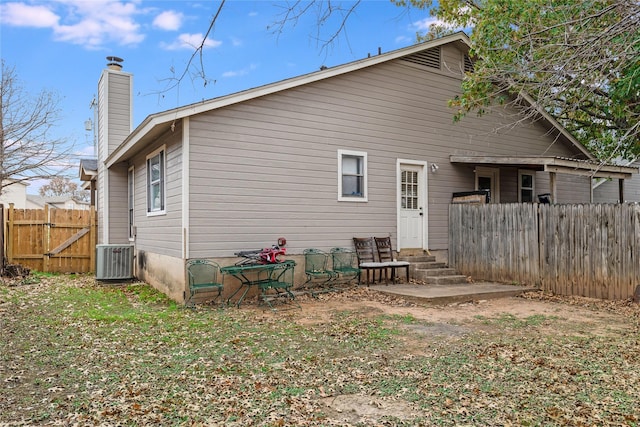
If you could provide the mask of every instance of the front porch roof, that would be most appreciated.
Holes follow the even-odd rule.
[[[594,178],[626,179],[631,178],[634,174],[640,172],[638,167],[615,165],[589,160],[585,160],[548,156],[480,156],[450,155],[450,163],[458,163],[478,165],[499,166],[515,167],[548,172],[586,176]]]

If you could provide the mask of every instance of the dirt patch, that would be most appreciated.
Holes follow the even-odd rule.
[[[301,308],[299,314],[295,316],[300,323],[306,324],[321,323],[333,313],[348,310],[393,315],[410,315],[421,320],[439,322],[463,322],[483,316],[492,317],[506,312],[522,318],[537,315],[554,316],[573,321],[608,321],[620,316],[640,316],[640,305],[627,301],[612,302],[580,297],[565,297],[546,295],[541,292],[531,292],[519,297],[510,297],[461,303],[455,303],[442,306],[430,306],[417,304],[397,297],[382,294],[366,288],[355,288],[338,293],[326,294],[316,297],[305,296],[298,298]]]
[[[461,303],[455,303],[442,306],[422,305],[397,297],[382,294],[367,288],[356,288],[337,293],[324,294],[318,297],[305,296],[298,298],[300,309],[291,311],[285,315],[290,316],[301,325],[323,324],[329,322],[336,313],[348,311],[371,317],[379,315],[395,316],[401,318],[411,318],[414,322],[403,327],[422,335],[445,335],[452,338],[461,337],[470,332],[484,328],[480,319],[510,319],[520,322],[553,319],[562,323],[579,325],[574,329],[570,328],[571,333],[580,335],[580,328],[586,332],[605,335],[614,331],[628,330],[632,325],[631,318],[640,319],[640,305],[629,301],[607,301],[578,297],[564,297],[548,295],[541,292],[531,292],[518,297],[509,297]],[[276,317],[284,314],[275,312]],[[538,326],[544,329],[544,324]]]
[[[354,395],[340,395],[321,399],[321,403],[326,407],[325,412],[327,416],[335,422],[350,424],[362,423],[366,424],[378,422],[383,417],[401,420],[413,419],[416,415],[420,414],[420,410],[408,402],[400,400],[387,400],[380,398],[370,396]]]

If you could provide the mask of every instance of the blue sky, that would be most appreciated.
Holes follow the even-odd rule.
[[[227,0],[209,37],[204,52],[204,70],[211,82],[205,86],[202,79],[186,77],[176,89],[166,90],[172,76],[183,72],[196,44],[200,44],[221,1],[122,1],[90,0],[2,1],[0,8],[0,28],[1,54],[7,66],[15,67],[17,76],[28,90],[35,94],[43,89],[57,93],[61,98],[62,118],[53,131],[55,137],[63,137],[74,145],[74,161],[93,155],[92,133],[85,131],[84,122],[94,117],[90,105],[97,89],[97,81],[109,55],[124,58],[123,69],[134,75],[134,127],[150,114],[198,101],[232,93],[317,70],[321,65],[332,66],[360,59],[377,52],[379,47],[385,52],[414,44],[417,31],[423,32],[432,20],[427,12],[399,7],[386,0],[363,0],[347,21],[346,30],[328,47],[322,41],[334,33],[341,19],[339,14],[319,29],[314,7],[294,25],[288,24],[280,35],[274,33],[273,25],[294,1],[253,1]],[[349,8],[354,1],[335,1],[331,4]],[[67,173],[73,178],[77,173],[77,166]],[[37,184],[29,187],[29,193],[37,192]]]

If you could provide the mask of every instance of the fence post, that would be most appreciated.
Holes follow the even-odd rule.
[[[5,217],[4,204],[0,204],[0,227],[1,225],[0,234],[0,275],[4,276],[5,266],[5,243],[6,245],[5,238]]]
[[[50,214],[48,205],[44,205],[44,217],[43,232],[42,236],[43,240],[43,272],[49,272],[50,266],[50,259],[49,255],[50,249],[50,233],[51,229],[50,222]]]
[[[90,261],[90,265],[89,270],[91,273],[95,273],[96,269],[95,263],[96,249],[97,226],[96,217],[96,213],[95,206],[92,205],[90,208],[90,229],[89,246],[90,255],[89,253]]]
[[[5,237],[7,238],[7,261],[9,264],[13,264],[14,250],[13,246],[13,242],[14,224],[14,214],[15,216],[14,208],[14,204],[10,202],[9,207],[8,216],[9,218],[7,234]]]

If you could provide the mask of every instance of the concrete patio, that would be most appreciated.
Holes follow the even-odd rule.
[[[530,286],[511,285],[507,284],[486,282],[479,282],[477,283],[454,284],[444,285],[431,285],[404,283],[384,285],[371,285],[370,289],[393,296],[401,297],[410,301],[421,304],[444,305],[459,302],[467,302],[507,297],[516,296],[526,292],[539,290],[538,288]]]

